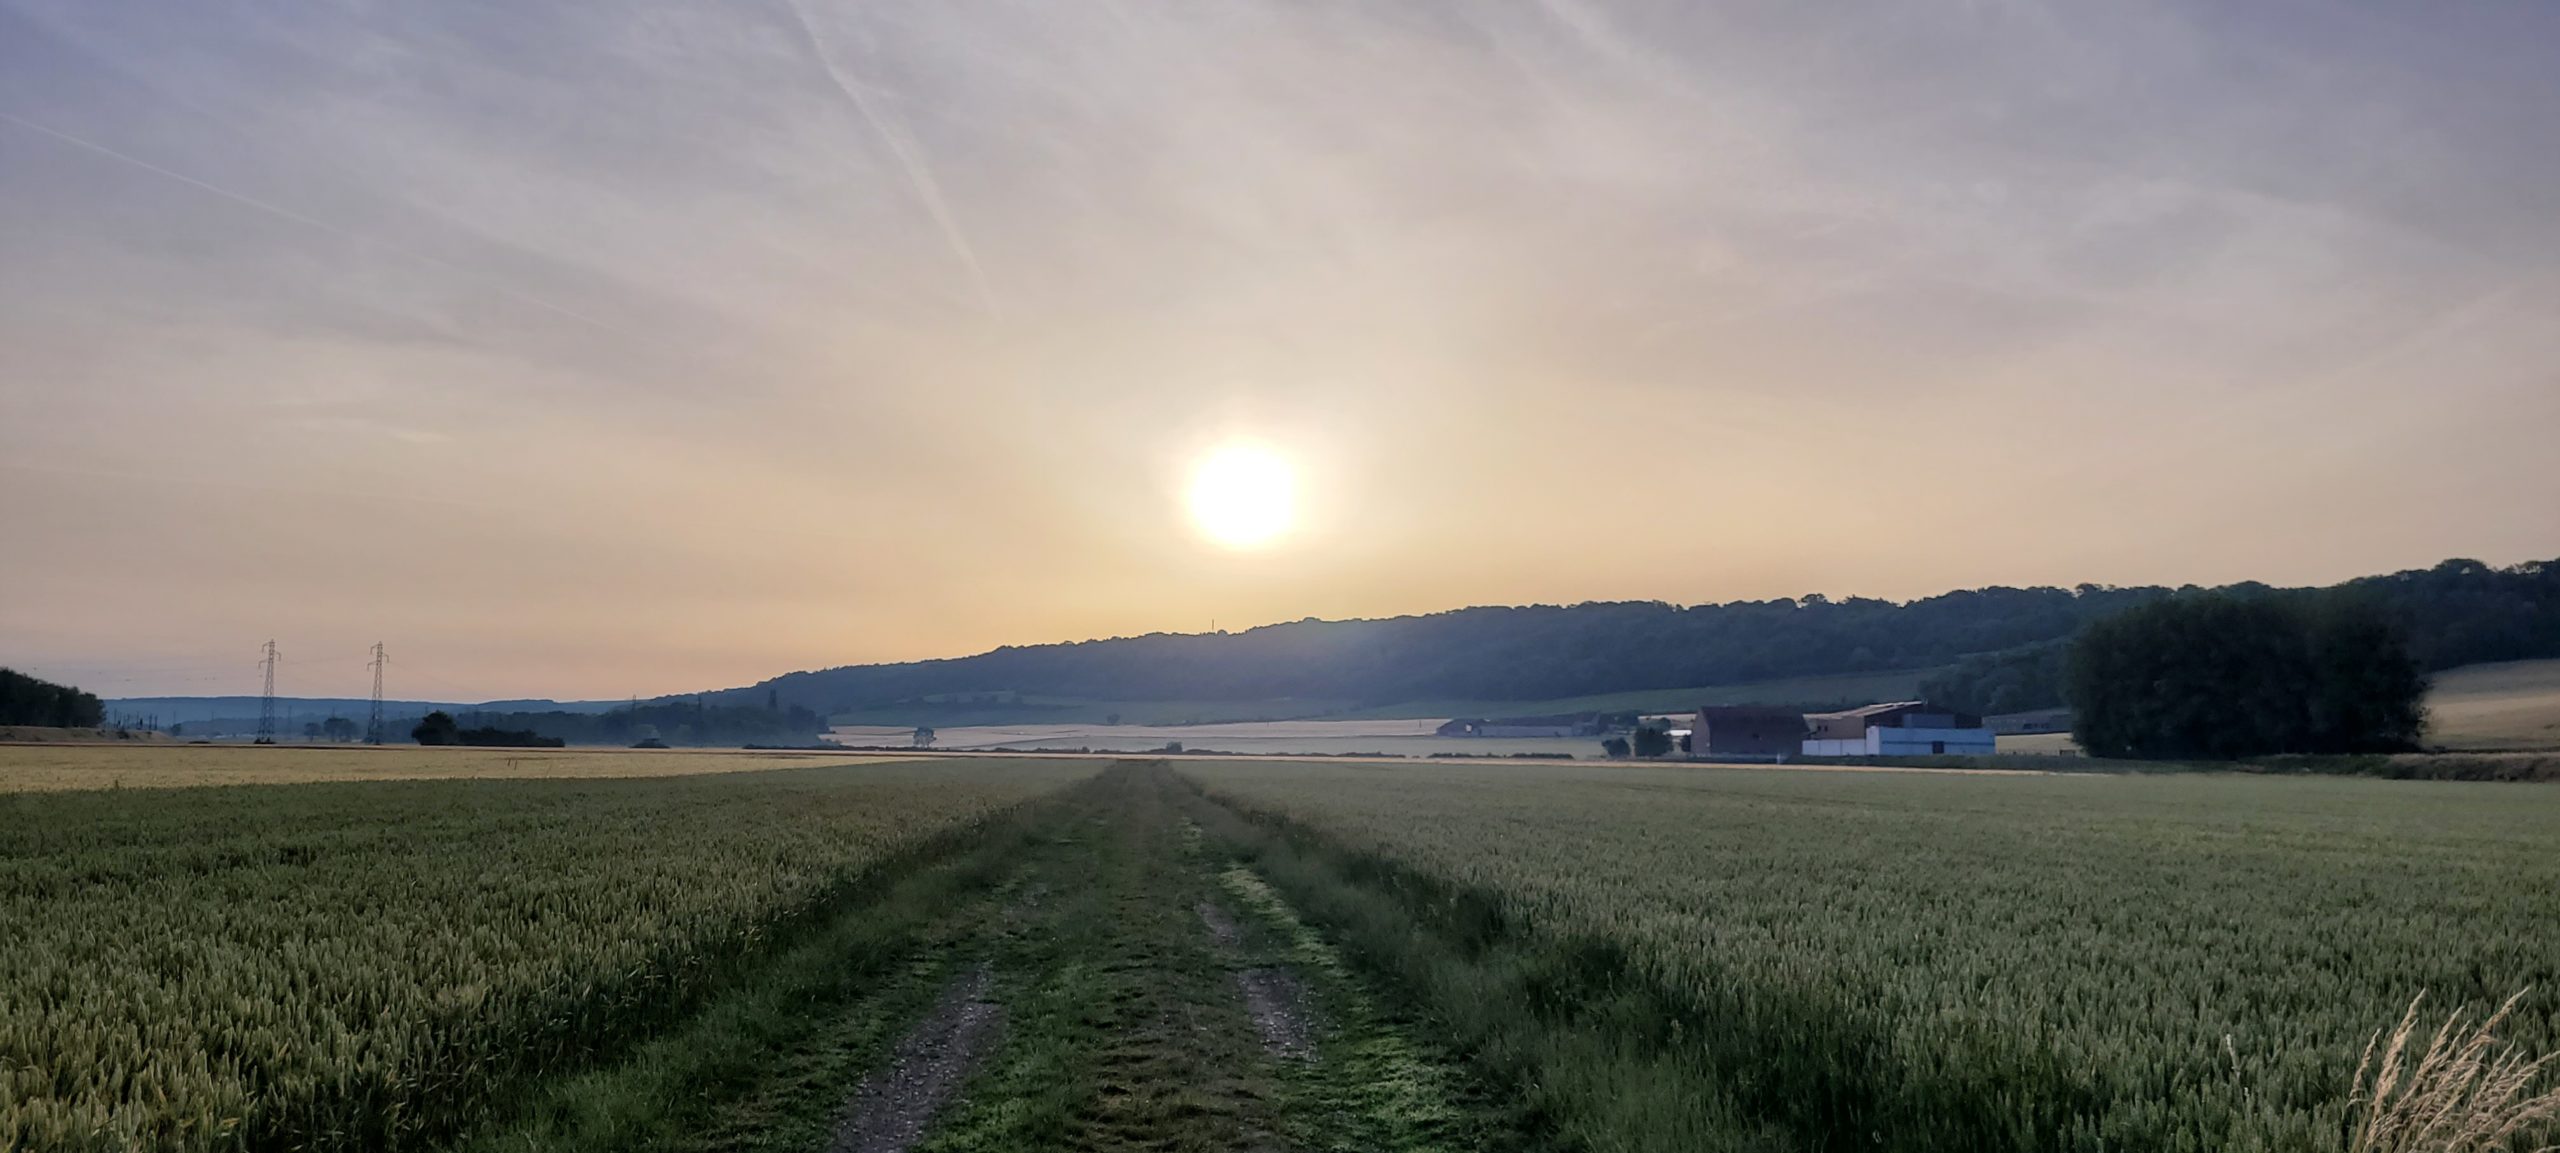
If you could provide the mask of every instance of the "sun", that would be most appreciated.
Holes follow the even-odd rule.
[[[1289,532],[1296,518],[1296,475],[1288,460],[1260,445],[1238,443],[1222,446],[1204,457],[1194,470],[1188,493],[1188,508],[1198,529],[1212,541],[1232,549],[1264,548]]]

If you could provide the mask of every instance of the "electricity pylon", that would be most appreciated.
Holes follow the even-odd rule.
[[[261,664],[263,676],[260,719],[255,744],[275,744],[276,719],[275,674],[279,656],[275,642],[271,639],[264,646]]]
[[[384,673],[387,662],[387,655],[383,643],[377,642],[372,648],[372,682],[370,710],[366,738],[366,744],[379,745],[384,744],[384,703]]]

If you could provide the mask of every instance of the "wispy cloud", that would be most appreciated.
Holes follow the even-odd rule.
[[[0,111],[0,120],[86,151],[183,184],[240,205],[344,239],[366,245],[473,279],[484,287],[517,302],[628,340],[648,342],[648,337],[543,298],[500,283],[444,259],[361,233],[262,199],[252,197],[142,159],[91,140]]]
[[[845,96],[895,159],[921,206],[928,212],[957,260],[961,263],[982,306],[992,316],[1001,313],[997,299],[978,255],[944,195],[921,148],[906,129],[882,112],[859,79],[850,77],[836,60],[798,0],[781,0],[808,41],[810,51],[836,89]]]
[[[2111,6],[1936,0],[1869,6],[1627,0],[973,4],[910,0],[277,5],[263,0],[0,0],[0,521],[0,649],[224,650],[281,617],[363,644],[412,634],[487,653],[493,693],[670,692],[807,665],[1226,621],[1620,595],[1697,600],[1821,591],[1901,596],[1994,581],[2326,579],[2463,554],[2548,555],[2560,466],[2546,444],[2560,272],[2560,155],[2543,145],[2560,93],[2560,7],[2333,10],[2186,0]],[[1180,469],[1221,436],[1272,442],[1301,459],[1310,542],[1239,566],[1193,548],[1179,518]],[[1875,539],[1866,529],[1914,493],[1984,533]],[[1549,524],[1629,547],[1538,548]]]

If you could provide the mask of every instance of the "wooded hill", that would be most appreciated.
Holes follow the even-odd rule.
[[[999,649],[972,657],[799,672],[710,696],[714,704],[803,706],[824,713],[951,694],[1000,693],[1093,700],[1245,701],[1296,698],[1366,706],[1430,699],[1539,700],[1629,691],[1748,683],[1782,678],[1947,666],[1978,654],[2011,653],[2064,640],[2092,621],[2179,590],[2085,584],[2073,589],[1985,587],[1900,603],[1870,598],[1805,598],[1689,606],[1650,602],[1479,608],[1380,620],[1300,621],[1233,633],[1169,634]],[[2421,663],[2430,670],[2481,661],[2560,656],[2560,560],[2502,567],[2451,559],[2436,567],[2350,581],[2342,586],[2380,599],[2407,628]]]

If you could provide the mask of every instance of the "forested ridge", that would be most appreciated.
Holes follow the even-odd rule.
[[[1080,699],[1233,701],[1293,698],[1363,705],[1446,699],[1527,701],[1638,690],[1746,683],[1781,678],[1947,666],[1976,654],[2006,653],[2062,641],[2092,621],[2182,590],[2083,584],[2073,589],[1985,587],[1914,600],[1799,598],[1687,606],[1648,601],[1477,608],[1381,620],[1304,620],[1232,633],[1168,634],[1000,649],[970,657],[794,673],[710,696],[718,704],[782,703],[826,712],[953,693],[1000,692]],[[2422,666],[2432,669],[2483,661],[2560,655],[2560,559],[2501,567],[2451,559],[2432,568],[2364,578],[2338,586],[2375,596],[2403,623]],[[2267,586],[2243,583],[2230,591],[2265,591]]]

